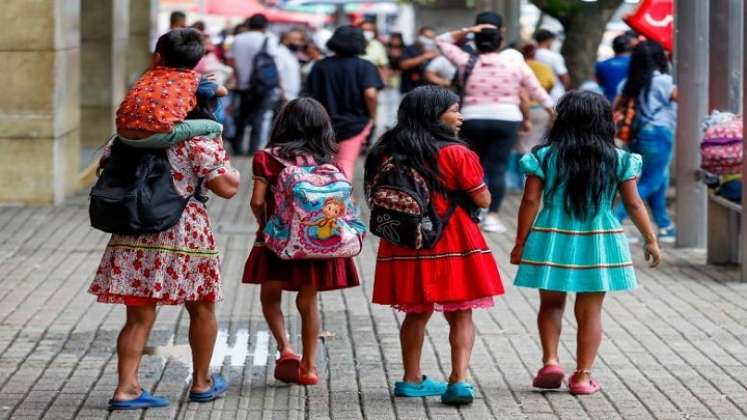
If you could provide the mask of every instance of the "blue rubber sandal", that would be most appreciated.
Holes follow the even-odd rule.
[[[442,395],[446,390],[447,384],[444,382],[433,380],[424,375],[421,382],[418,384],[414,384],[402,381],[395,382],[394,390],[395,396],[402,397],[422,397]]]
[[[464,382],[459,382],[455,383],[449,384],[446,390],[441,397],[442,403],[449,405],[461,405],[473,403],[475,393],[474,392],[474,388],[471,384]]]
[[[169,400],[165,398],[154,396],[147,391],[143,390],[140,396],[134,399],[128,400],[109,400],[109,410],[133,410],[160,407],[165,407],[169,405]]]
[[[212,380],[212,385],[210,389],[206,391],[202,392],[190,392],[189,396],[189,400],[195,402],[209,402],[214,400],[222,396],[228,389],[228,383],[220,374],[214,374],[210,376]]]

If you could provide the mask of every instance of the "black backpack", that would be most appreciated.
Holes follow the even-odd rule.
[[[111,155],[102,164],[100,176],[90,192],[89,216],[92,227],[109,233],[133,235],[152,233],[164,231],[178,223],[187,204],[192,197],[204,202],[206,198],[202,197],[199,185],[194,195],[186,197],[179,194],[174,186],[171,167],[165,149],[142,149],[130,147],[115,138],[111,148]]]
[[[433,248],[441,237],[444,229],[457,208],[458,200],[450,193],[448,210],[444,218],[438,215],[433,205],[429,188],[424,178],[414,169],[388,158],[381,164],[375,177],[366,188],[371,215],[369,226],[373,234],[395,244],[416,249]]]
[[[259,100],[276,88],[280,86],[280,80],[278,68],[274,58],[267,50],[269,38],[265,36],[261,49],[255,56],[253,60],[253,65],[249,83],[249,91],[251,95],[255,100]]]

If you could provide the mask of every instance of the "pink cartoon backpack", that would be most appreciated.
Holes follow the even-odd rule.
[[[317,165],[311,157],[299,157],[293,162],[280,158],[273,149],[271,153],[274,158],[285,166],[272,189],[276,205],[276,211],[269,219],[264,230],[264,237],[267,246],[282,259],[292,260],[299,259],[313,259],[344,258],[358,255],[362,248],[362,241],[367,228],[358,217],[358,210],[352,200],[352,186],[340,169],[331,164]]]

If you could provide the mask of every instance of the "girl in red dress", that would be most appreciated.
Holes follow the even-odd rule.
[[[459,192],[468,204],[459,206],[444,229],[442,236],[433,248],[418,250],[397,245],[382,239],[379,246],[376,268],[373,302],[391,306],[406,313],[400,332],[404,369],[403,380],[395,384],[395,395],[412,397],[441,395],[443,403],[454,404],[470,403],[474,397],[473,387],[465,382],[475,335],[471,309],[493,307],[493,296],[504,294],[496,262],[478,227],[465,207],[488,208],[490,195],[483,181],[483,173],[478,156],[456,138],[463,119],[459,112],[458,97],[451,91],[431,86],[416,89],[404,97],[399,109],[397,125],[386,133],[372,149],[367,160],[365,177],[367,184],[373,179],[382,160],[391,156],[418,171],[429,184],[435,209],[443,217],[450,207],[445,192]],[[443,312],[449,324],[452,361],[452,371],[447,385],[421,375],[420,361],[426,325],[434,310]]]
[[[246,263],[243,278],[244,283],[261,284],[260,298],[265,319],[277,343],[280,357],[276,363],[275,378],[282,381],[310,385],[317,384],[318,378],[314,365],[321,320],[317,300],[317,292],[359,286],[359,280],[356,268],[352,258],[343,258],[319,260],[282,260],[266,247],[263,240],[263,232],[266,221],[274,213],[276,204],[270,189],[277,184],[278,176],[284,167],[271,153],[277,153],[283,160],[292,160],[312,158],[318,164],[333,163],[337,147],[329,116],[320,103],[310,98],[301,98],[292,101],[285,106],[276,120],[268,147],[255,155],[253,162],[254,185],[251,201],[251,208],[259,224],[256,240]],[[281,304],[281,296],[283,291],[297,291],[296,303],[302,322],[303,358],[296,354],[287,336]],[[330,211],[336,211],[334,203],[330,203]]]

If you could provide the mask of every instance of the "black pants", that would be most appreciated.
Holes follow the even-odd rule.
[[[506,191],[506,184],[505,175],[511,152],[514,148],[518,139],[518,133],[520,122],[497,120],[472,119],[464,122],[461,130],[461,134],[479,156],[485,172],[485,180],[492,197],[489,212],[495,212],[499,210]]]
[[[277,100],[277,96],[276,92],[270,92],[259,98],[253,96],[249,90],[239,92],[240,103],[238,112],[235,118],[235,135],[231,140],[234,152],[238,154],[242,154],[246,153],[253,154],[257,151],[265,147],[268,140],[270,128],[272,123],[272,110]],[[248,145],[242,144],[244,137],[245,130],[247,125],[251,126],[250,140]]]

